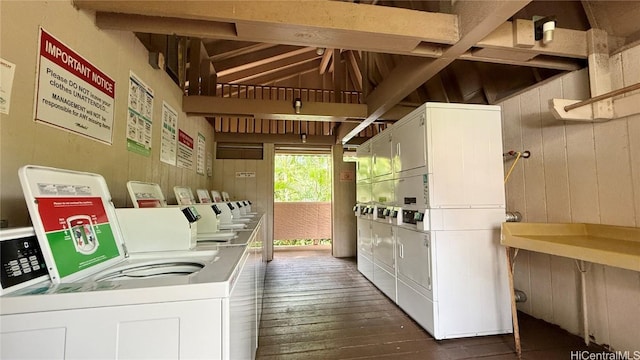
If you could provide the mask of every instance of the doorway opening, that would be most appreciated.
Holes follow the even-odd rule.
[[[319,151],[299,151],[293,152],[284,150],[276,151],[274,162],[274,235],[273,240],[274,252],[290,250],[317,250],[330,251],[332,246],[332,220],[331,216],[332,174],[332,158],[328,149]]]

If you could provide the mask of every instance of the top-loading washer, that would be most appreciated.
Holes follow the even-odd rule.
[[[132,269],[140,256],[146,265],[151,263],[156,271],[155,277],[163,272],[175,273],[172,269],[177,265],[183,274],[186,265],[194,269],[204,267],[206,262],[213,259],[214,253],[194,252],[190,250],[193,246],[188,238],[164,239],[166,241],[143,239],[128,239],[133,243],[156,243],[165,244],[144,255],[130,256],[126,250],[126,246],[106,182],[102,175],[38,166],[28,165],[19,169],[19,176],[26,202],[52,283],[71,282],[97,274],[118,265]],[[189,227],[189,221],[182,215],[189,212],[176,212],[168,217],[185,221],[177,226]],[[147,249],[138,247],[137,252],[144,253]]]
[[[221,212],[215,204],[198,204],[196,203],[190,188],[182,187],[175,187],[174,192],[178,203],[177,207],[194,209],[200,217],[199,221],[193,228],[195,231],[195,237],[200,241],[218,241],[223,242],[232,240],[236,237],[236,233],[232,231],[220,231],[231,229],[221,227],[218,217]],[[136,181],[128,181],[127,186],[128,192],[135,207],[142,208],[170,208],[159,184],[155,183]]]
[[[215,204],[209,203],[201,204],[197,204],[190,187],[182,186],[174,186],[174,191],[178,204],[182,206],[192,206],[199,210],[203,217],[203,218],[198,227],[198,239],[201,241],[224,241],[231,240],[237,237],[236,232],[231,228],[222,226],[219,217],[222,214],[222,210]]]

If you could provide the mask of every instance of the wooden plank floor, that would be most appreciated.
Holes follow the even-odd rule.
[[[274,259],[267,267],[263,312],[260,329],[257,359],[369,359],[458,359],[479,358],[495,360],[516,359],[512,335],[482,337],[436,341],[365,278],[359,273],[354,259],[339,259],[331,257],[329,251],[289,251],[276,251]],[[581,338],[571,335],[558,327],[522,314],[519,316],[524,359],[570,359],[570,350],[586,350]],[[589,351],[602,351],[601,348],[590,347]]]

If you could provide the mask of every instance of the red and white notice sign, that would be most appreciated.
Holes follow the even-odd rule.
[[[84,58],[40,27],[38,81],[36,103],[36,120],[45,123],[106,143],[111,144],[112,140],[114,113],[115,81]]]
[[[184,130],[179,129],[178,133],[178,142],[177,163],[178,167],[193,169],[194,142],[193,138],[183,131]]]

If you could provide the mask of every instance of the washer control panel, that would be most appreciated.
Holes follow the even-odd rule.
[[[7,230],[3,230],[0,242],[0,281],[2,288],[2,294],[9,292],[14,290],[48,278],[48,273],[42,253],[37,238],[33,232],[25,229],[16,229],[23,231]]]

